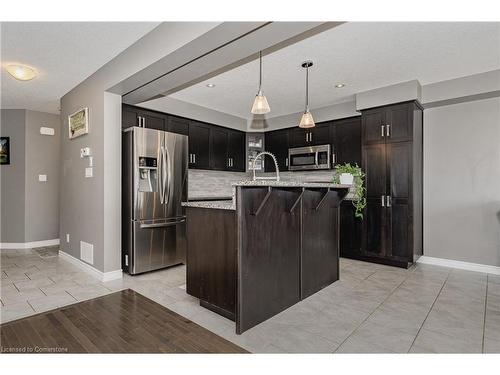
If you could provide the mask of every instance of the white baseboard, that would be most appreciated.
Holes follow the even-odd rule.
[[[89,264],[81,260],[76,258],[69,254],[63,251],[59,250],[59,255],[61,258],[66,260],[80,268],[84,271],[90,274],[100,280],[104,282],[122,278],[122,269],[108,272],[102,272],[98,270]]]
[[[459,261],[441,258],[438,258],[426,256],[421,256],[417,261],[417,263],[427,264],[447,267],[460,269],[491,274],[500,275],[500,267],[488,265]]]
[[[52,240],[35,241],[31,242],[19,243],[0,243],[0,249],[4,250],[21,249],[26,249],[42,247],[55,246],[60,244],[60,240],[58,239],[50,239]]]

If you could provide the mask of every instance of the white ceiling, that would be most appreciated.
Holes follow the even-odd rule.
[[[58,113],[59,99],[70,90],[144,35],[156,27],[159,23],[147,22],[36,22],[10,23],[2,22],[1,27],[1,60],[2,66],[1,81],[1,108],[10,108],[27,109]],[[23,82],[16,80],[8,74],[4,68],[5,64],[14,62],[26,64],[37,69],[40,75],[32,81]]]
[[[311,108],[317,108],[353,99],[355,93],[410,80],[418,79],[422,85],[483,72],[500,68],[500,23],[346,23],[263,57],[263,90],[273,111],[267,117],[273,117],[298,112],[304,109],[305,73],[299,64],[306,59],[313,59],[314,65],[310,71],[310,96]],[[244,118],[251,118],[250,109],[258,86],[258,61],[254,61],[171,95],[173,98]],[[335,83],[345,83],[346,87],[339,89],[334,88]],[[207,88],[206,83],[214,83],[217,87]]]

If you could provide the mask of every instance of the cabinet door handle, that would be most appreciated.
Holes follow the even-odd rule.
[[[390,126],[388,123],[386,126],[386,136],[388,137],[392,136],[390,134]]]
[[[142,117],[142,126],[145,127],[146,125],[146,118],[144,117]]]
[[[196,154],[193,153],[193,164],[196,164]]]
[[[336,159],[335,153],[332,153],[332,167],[335,163],[335,157]]]
[[[385,207],[385,197],[383,194],[381,197],[381,206],[384,207]]]
[[[285,160],[285,166],[288,167],[288,157],[286,157]]]
[[[390,207],[391,207],[392,203],[392,201],[391,196],[388,195],[386,199],[387,205],[385,206]]]
[[[381,127],[381,137],[384,137],[385,135],[385,127],[383,124]]]
[[[310,142],[312,142],[313,134],[312,132],[308,133],[310,134]]]

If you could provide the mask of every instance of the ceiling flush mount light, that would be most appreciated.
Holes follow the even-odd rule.
[[[25,81],[31,80],[37,76],[37,74],[36,70],[32,68],[25,65],[17,64],[10,64],[6,66],[6,71],[7,69],[8,73],[18,80]]]
[[[300,121],[299,126],[301,128],[311,128],[315,126],[314,120],[312,115],[309,110],[309,92],[308,85],[309,69],[312,65],[313,67],[313,62],[309,60],[307,60],[301,64],[302,67],[306,69],[306,98],[305,109]]]
[[[208,83],[207,85],[206,83],[206,87],[210,88],[214,88],[216,85],[212,83]]]
[[[345,87],[345,84],[343,83],[337,83],[336,85],[335,83],[335,88],[341,88]]]
[[[265,95],[263,95],[261,87],[262,85],[262,51],[259,51],[259,87],[258,92],[255,98],[251,111],[252,114],[265,114],[270,112],[271,110]]]

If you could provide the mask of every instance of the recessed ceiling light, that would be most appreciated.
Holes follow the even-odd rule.
[[[210,84],[206,84],[206,87],[210,88],[214,88],[216,85],[212,83],[208,83]]]
[[[346,86],[344,83],[337,83],[339,84],[335,84],[335,88],[342,88]]]
[[[37,74],[36,70],[28,66],[19,64],[10,64],[6,66],[6,70],[15,78],[22,81],[26,81],[34,79],[37,75]]]

